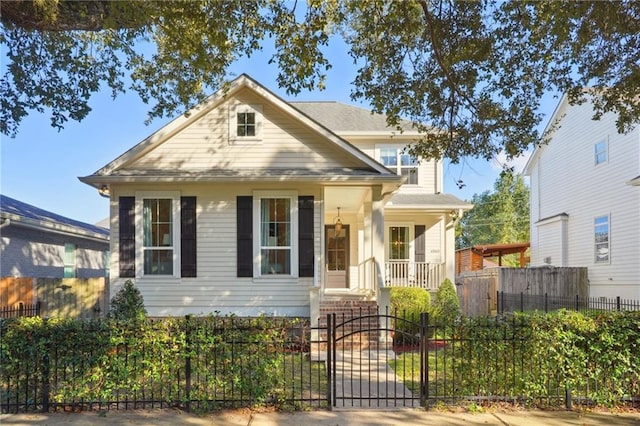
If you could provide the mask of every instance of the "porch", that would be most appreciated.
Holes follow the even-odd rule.
[[[414,262],[403,261],[385,261],[384,278],[384,287],[417,287],[432,291],[436,291],[446,276],[446,265],[442,263]]]

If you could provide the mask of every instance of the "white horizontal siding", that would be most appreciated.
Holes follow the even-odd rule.
[[[557,243],[553,233],[546,234],[540,229],[535,233],[535,221],[562,213],[568,213],[568,266],[585,266],[589,268],[589,277],[591,296],[615,296],[624,294],[640,298],[640,188],[625,184],[640,173],[640,128],[626,135],[618,135],[615,125],[615,115],[607,114],[599,121],[590,120],[593,114],[589,103],[579,106],[568,107],[559,127],[548,145],[543,147],[539,160],[531,175],[532,231],[532,263],[540,265],[547,253],[553,253]],[[594,217],[610,214],[610,240],[611,260],[609,264],[595,264],[594,259]],[[608,162],[596,166],[594,159],[594,145],[601,140],[608,140]]]
[[[544,241],[544,245],[537,250],[538,261],[540,262],[538,266],[546,264],[545,259],[549,260],[548,264],[555,266],[569,266],[563,264],[564,257],[563,256],[564,245],[563,236],[563,225],[561,221],[554,221],[554,222],[541,225],[536,227],[540,240]]]
[[[326,168],[363,166],[361,162],[348,154],[343,150],[294,118],[246,90],[214,109],[188,127],[184,129],[138,160],[126,167],[134,169],[179,168],[190,170],[218,168],[233,169],[280,168],[284,169],[297,168]],[[262,141],[229,140],[229,110],[232,105],[241,103],[252,104],[262,104]]]
[[[444,262],[444,255],[443,251],[444,247],[444,230],[442,221],[439,221],[425,229],[425,261],[428,263],[440,263]],[[455,261],[452,257],[451,262]]]
[[[145,305],[150,315],[158,316],[194,314],[206,314],[216,312],[244,315],[309,315],[309,290],[313,285],[313,278],[270,277],[264,278],[237,278],[236,258],[236,195],[252,195],[253,187],[241,185],[191,185],[180,188],[181,195],[197,196],[197,277],[177,279],[146,277],[135,280],[144,298]],[[320,253],[320,218],[321,192],[319,187],[298,187],[298,196],[313,195],[316,202],[314,213],[315,239],[315,252]],[[112,296],[126,280],[118,278],[117,260],[117,248],[118,238],[116,229],[113,240],[112,253],[116,253],[112,258]],[[133,188],[115,187],[114,198],[135,193]],[[112,203],[112,214],[117,214],[117,203]],[[150,185],[144,185],[144,189],[149,189]]]
[[[530,182],[530,266],[539,266],[543,263],[543,259],[539,253],[541,249],[538,228],[536,222],[541,219],[539,212],[539,198],[538,167],[536,167],[531,171]]]

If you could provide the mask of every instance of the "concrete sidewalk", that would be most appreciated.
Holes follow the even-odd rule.
[[[328,426],[372,426],[445,425],[546,426],[574,425],[579,426],[640,426],[640,413],[619,413],[597,412],[586,413],[570,411],[541,411],[537,410],[482,413],[454,413],[408,409],[390,411],[384,410],[368,409],[366,410],[315,411],[288,413],[266,413],[243,410],[224,411],[206,415],[197,415],[175,410],[140,410],[74,413],[28,414],[0,415],[0,424],[10,426],[46,425],[51,426],[78,426],[82,425],[111,426],[127,425],[154,426],[186,425],[191,426],[303,426],[311,425]]]

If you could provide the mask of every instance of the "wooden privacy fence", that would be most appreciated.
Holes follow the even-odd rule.
[[[24,307],[39,304],[39,315],[43,317],[87,318],[98,318],[104,316],[108,311],[109,305],[107,281],[103,278],[88,278],[84,279],[74,278],[25,278],[5,277],[0,280],[0,309],[14,312],[21,303]]]
[[[2,277],[4,278],[0,278],[0,307],[13,307],[21,303],[25,305],[30,305],[34,303],[34,278]]]
[[[551,297],[588,297],[587,267],[544,267],[518,268],[489,268],[479,271],[471,271],[463,273],[456,277],[456,286],[462,311],[467,316],[471,317],[496,314],[498,309],[497,292],[532,295],[547,295]]]

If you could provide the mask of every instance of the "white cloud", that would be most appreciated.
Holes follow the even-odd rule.
[[[531,154],[532,153],[528,151],[519,156],[515,157],[507,162],[507,156],[505,152],[501,151],[496,158],[491,161],[492,168],[496,171],[502,171],[504,166],[513,167],[516,173],[522,173],[523,170]]]

